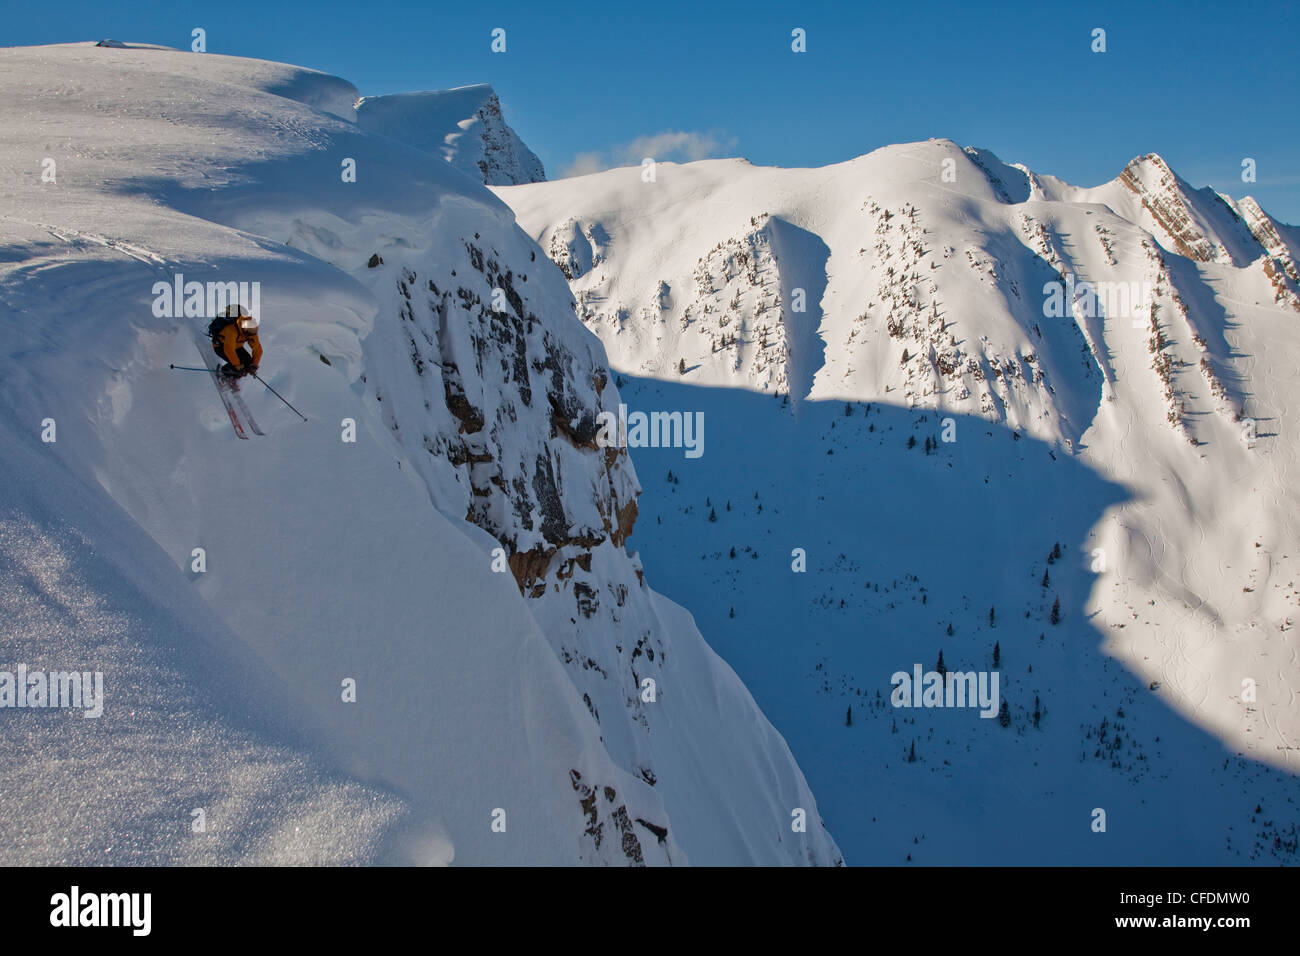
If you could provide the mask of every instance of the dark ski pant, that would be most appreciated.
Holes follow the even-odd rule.
[[[247,349],[241,346],[235,350],[240,362],[240,369],[236,369],[231,363],[225,362],[221,367],[220,372],[229,375],[238,375],[253,365],[253,359]],[[216,354],[223,359],[225,358],[224,351],[219,342],[214,342],[213,346]]]

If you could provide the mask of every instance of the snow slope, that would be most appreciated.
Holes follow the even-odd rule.
[[[0,50],[0,92],[6,136],[0,147],[0,304],[7,332],[0,370],[5,445],[0,590],[7,610],[4,663],[103,671],[105,715],[97,720],[53,710],[0,711],[4,759],[0,828],[5,861],[528,863],[835,863],[839,856],[797,765],[733,672],[704,643],[688,614],[647,587],[639,560],[623,546],[636,518],[637,479],[626,456],[586,448],[585,423],[618,400],[599,342],[574,321],[565,281],[484,187],[415,149],[358,127],[342,108],[357,92],[343,80],[297,68],[208,54],[79,45]],[[259,282],[266,380],[309,417],[304,424],[251,381],[243,390],[268,437],[238,442],[206,378],[168,365],[198,365],[194,334],[204,319],[158,315],[156,285],[187,281]],[[793,809],[807,811],[808,832],[791,832]],[[208,808],[206,832],[191,829],[194,808]],[[642,701],[643,678],[656,678],[658,699]],[[486,307],[504,286],[506,306]]]
[[[444,91],[432,91],[365,97],[356,102],[356,119],[363,129],[392,138],[439,157],[473,178],[490,185],[512,185],[544,181],[545,173],[541,162],[505,121],[497,94],[489,85],[480,84]]]
[[[602,338],[630,408],[703,411],[709,437],[704,457],[688,461],[678,449],[633,449],[655,520],[640,545],[667,593],[688,606],[791,743],[850,862],[1293,862],[1296,851],[1295,771],[1300,737],[1296,631],[1300,562],[1294,409],[1300,344],[1296,230],[1270,219],[1255,203],[1189,187],[1155,154],[1135,159],[1113,182],[1085,190],[942,139],[887,147],[845,163],[814,169],[758,168],[738,159],[656,165],[652,182],[637,168],[496,190],[571,281],[582,321]],[[890,675],[915,663],[990,670],[998,643],[1010,726],[962,712],[897,710],[889,705]],[[1109,840],[1089,829],[1095,807],[1110,811]],[[808,572],[793,570],[795,548],[805,549]]]

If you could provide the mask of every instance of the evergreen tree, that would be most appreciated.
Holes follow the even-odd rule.
[[[1050,586],[1050,579],[1049,574],[1047,569],[1045,568],[1044,574],[1041,582],[1041,586],[1044,590]]]
[[[992,605],[989,610],[989,615],[988,619],[990,628],[995,627],[995,610]]]
[[[711,508],[708,518],[709,522],[716,522],[717,518],[716,511]]]
[[[1062,554],[1059,542],[1055,542],[1054,546],[1049,559],[1049,563],[1054,562],[1061,558]]]
[[[678,370],[680,375],[684,375],[686,371],[684,357],[679,360],[679,366]]]
[[[1060,606],[1059,595],[1055,600],[1051,611],[1050,620],[1051,624],[1058,625],[1060,621]]]
[[[916,762],[915,739],[911,743],[908,758],[907,758],[909,763],[913,763]]]
[[[1001,726],[1005,728],[1010,724],[1009,706],[1004,699],[1001,703],[998,715],[998,720]]]
[[[916,444],[914,435],[909,436],[907,443],[907,448],[910,449],[914,448],[915,444]]]
[[[935,669],[941,676],[946,674],[946,668],[944,662],[942,648],[939,652],[938,658]]]
[[[1000,666],[1000,648],[999,643],[995,641],[993,652],[993,665],[995,669]]]
[[[1038,695],[1036,693],[1034,703],[1034,709],[1032,714],[1034,727],[1038,729],[1041,716],[1041,709]]]
[[[731,606],[730,609],[729,614],[729,618],[733,618],[734,620],[735,615],[735,611],[734,606]]]
[[[846,726],[852,726],[852,708],[851,704],[847,707],[846,716]]]
[[[954,635],[954,630],[953,626],[950,621],[947,626],[947,635],[950,637]]]
[[[736,556],[736,551],[733,545],[730,549],[730,558],[734,559]]]

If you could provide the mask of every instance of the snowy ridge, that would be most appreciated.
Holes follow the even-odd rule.
[[[541,162],[505,121],[497,94],[489,85],[481,84],[444,91],[430,91],[365,97],[356,102],[357,120],[363,129],[392,138],[439,157],[473,178],[490,185],[512,185],[545,181],[545,173]]]
[[[1113,181],[1087,190],[944,140],[895,145],[824,169],[768,169],[732,159],[657,165],[652,183],[636,168],[496,191],[570,279],[581,320],[603,340],[627,400],[641,407],[699,409],[714,423],[709,453],[691,466],[648,448],[636,458],[657,521],[640,546],[652,566],[692,539],[697,553],[659,576],[667,593],[688,606],[791,743],[849,860],[952,862],[1294,861],[1298,819],[1291,801],[1300,723],[1294,708],[1300,531],[1293,402],[1300,349],[1294,294],[1294,229],[1271,222],[1255,203],[1189,187],[1156,155],[1137,158]],[[994,643],[1015,650],[1015,670],[1004,669],[1009,735],[945,715],[919,717],[888,706],[889,674],[945,651],[950,666],[988,668]],[[1161,828],[1161,849],[1090,841],[1060,802],[1064,792]],[[973,839],[991,822],[1016,833],[993,850]],[[789,573],[793,546],[806,547],[810,574]],[[866,785],[844,766],[882,771]],[[908,740],[915,739],[921,768],[909,769]],[[1225,821],[1201,831],[1180,820]]]
[[[104,844],[131,844],[133,861],[488,863],[835,863],[840,859],[797,765],[733,672],[709,650],[686,612],[651,591],[638,558],[624,548],[636,516],[637,479],[626,456],[592,447],[589,422],[619,401],[600,343],[574,320],[564,279],[488,191],[418,150],[368,132],[334,109],[351,85],[319,73],[237,58],[77,45],[0,51],[0,83],[13,118],[0,166],[18,170],[56,141],[57,184],[26,175],[1,210],[0,303],[17,321],[0,367],[9,457],[2,573],[13,583],[38,570],[40,586],[9,591],[24,614],[52,622],[5,639],[7,654],[46,664],[42,633],[61,632],[47,663],[106,672],[104,722],[79,718],[55,737],[53,711],[5,714],[5,778],[31,780],[30,796],[0,809],[0,828],[10,862],[104,862]],[[311,418],[303,425],[267,395],[247,394],[268,437],[237,442],[208,383],[167,366],[192,363],[195,319],[154,315],[155,283],[187,280],[261,282],[265,379]],[[174,759],[192,775],[129,782],[152,798],[62,825],[67,802],[36,797],[73,786],[77,769],[103,767],[109,740],[117,765],[143,768]],[[132,611],[111,633],[57,614],[88,553],[84,601]],[[90,775],[78,800],[102,804],[121,779]],[[186,833],[191,808],[220,805],[207,834]],[[185,708],[198,736],[175,737],[168,709]],[[24,541],[65,543],[66,558],[28,554]],[[81,763],[49,764],[52,749],[82,754]],[[364,173],[350,184],[338,172],[346,156]],[[248,819],[274,838],[267,847],[250,840]],[[41,444],[38,425],[55,420],[58,440]],[[806,811],[807,833],[791,832],[793,810]],[[656,679],[657,701],[642,699],[644,678]],[[221,754],[196,791],[197,767]],[[507,291],[505,310],[488,309],[496,289]],[[193,571],[193,548],[204,548],[206,569]],[[355,681],[356,703],[343,703],[344,681]],[[505,548],[508,567],[496,573],[494,549]]]
[[[1275,290],[1275,301],[1300,311],[1300,273],[1297,269],[1296,257],[1300,244],[1293,227],[1284,226],[1267,215],[1252,197],[1246,196],[1237,204],[1222,196],[1239,214],[1256,240],[1267,252],[1270,258],[1262,266]]]

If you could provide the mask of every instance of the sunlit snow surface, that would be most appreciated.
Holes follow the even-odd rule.
[[[569,277],[582,319],[603,340],[630,409],[704,412],[706,453],[692,461],[678,449],[633,449],[644,490],[639,545],[659,588],[694,612],[705,636],[736,669],[794,750],[850,863],[1275,863],[1296,861],[1300,588],[1300,504],[1295,483],[1300,322],[1295,264],[1300,237],[1247,199],[1235,202],[1184,183],[1156,156],[1138,157],[1115,181],[1083,190],[942,139],[886,147],[848,162],[817,169],[760,168],[736,159],[618,169],[583,177],[494,190]],[[996,641],[1010,727],[961,711],[893,709],[890,676],[914,666],[988,671]],[[1064,298],[1088,282],[1112,303],[1051,310],[1052,287]],[[1108,813],[1106,834],[1091,830],[1095,808]],[[806,551],[807,573],[792,572],[797,547]],[[1048,620],[1059,597],[1063,622]]]
[[[602,346],[575,320],[564,279],[481,184],[424,152],[355,126],[356,89],[341,79],[279,64],[155,49],[110,49],[81,45],[1,50],[0,298],[6,325],[0,364],[0,605],[5,617],[0,665],[103,671],[106,709],[99,719],[59,710],[0,710],[0,860],[12,863],[98,862],[697,863],[834,864],[840,857],[791,753],[731,670],[708,649],[687,613],[650,590],[634,557],[607,538],[540,599],[524,599],[512,574],[491,571],[493,538],[466,520],[467,504],[484,500],[504,533],[527,549],[545,518],[470,492],[471,468],[446,456],[464,438],[446,405],[441,377],[454,355],[463,390],[491,417],[480,435],[519,501],[532,501],[536,472],[564,478],[551,518],[597,529],[610,496],[635,493],[635,473],[554,435],[549,394],[597,395]],[[305,425],[253,381],[243,390],[267,437],[237,441],[208,379],[167,366],[196,365],[195,320],[154,316],[154,283],[187,279],[261,282],[263,377],[310,418]],[[519,366],[502,365],[501,341],[478,332],[491,287],[480,258],[514,274],[530,320]],[[580,581],[601,600],[589,619],[575,602]],[[658,701],[641,703],[640,675],[657,678]],[[807,813],[807,833],[791,831],[794,810]],[[57,441],[41,442],[44,420],[56,422]],[[194,548],[205,549],[206,571],[193,572]],[[597,401],[618,405],[612,381]],[[341,441],[350,418],[358,440]]]

